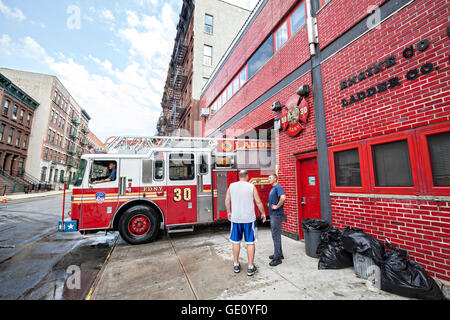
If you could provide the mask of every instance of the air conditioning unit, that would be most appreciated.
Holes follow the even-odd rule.
[[[201,108],[200,111],[200,117],[208,117],[210,115],[210,111],[209,108]]]

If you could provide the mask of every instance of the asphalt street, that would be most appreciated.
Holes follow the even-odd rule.
[[[86,295],[104,260],[117,237],[116,233],[107,234],[100,233],[92,237],[85,237],[78,233],[57,233],[57,223],[61,218],[63,199],[62,195],[11,201],[0,205],[0,299],[5,300],[30,299],[63,300],[83,299]],[[70,211],[70,194],[66,196],[65,211]],[[71,285],[67,286],[67,279],[71,279]]]

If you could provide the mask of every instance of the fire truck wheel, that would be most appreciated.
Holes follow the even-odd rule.
[[[151,242],[156,238],[159,228],[159,220],[155,212],[149,207],[142,205],[137,205],[126,210],[119,220],[119,231],[122,238],[130,244],[141,244]]]

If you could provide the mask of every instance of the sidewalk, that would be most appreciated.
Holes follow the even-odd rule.
[[[27,193],[29,194],[23,193],[17,193],[9,195],[5,195],[8,202],[11,201],[27,199],[34,198],[45,197],[52,196],[63,195],[64,191],[65,190],[61,190],[59,191],[52,191],[33,193]],[[66,190],[66,196],[72,192],[71,190]]]
[[[154,243],[136,246],[128,245],[120,238],[101,274],[90,298],[100,300],[130,299],[147,300],[163,299],[176,300],[184,299],[189,300],[199,299],[226,300],[230,299],[241,300],[253,299],[321,300],[327,299],[362,300],[409,300],[409,299],[370,287],[367,281],[356,276],[353,268],[334,270],[318,270],[318,259],[308,257],[305,253],[305,245],[303,241],[297,241],[286,237],[282,238],[284,257],[283,263],[275,267],[270,267],[268,256],[273,253],[273,248],[270,229],[266,227],[259,227],[255,263],[259,271],[252,277],[247,276],[247,260],[245,248],[242,244],[240,253],[241,273],[234,274],[231,245],[228,239],[229,231],[226,227],[196,231],[192,234],[173,234],[161,237]]]

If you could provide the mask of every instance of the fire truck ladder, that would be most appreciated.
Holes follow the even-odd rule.
[[[194,147],[192,148],[200,147],[209,148],[217,145],[218,139],[212,138],[181,137],[171,136],[146,136],[117,136],[108,138],[103,149],[108,153],[131,153],[138,154],[136,153],[144,154],[150,152],[152,148],[189,147]]]

